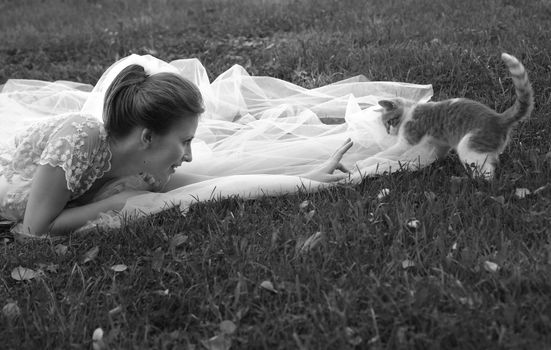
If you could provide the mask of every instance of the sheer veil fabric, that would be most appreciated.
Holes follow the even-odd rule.
[[[167,71],[178,73],[195,83],[202,92],[206,109],[193,142],[193,162],[184,164],[176,171],[214,176],[212,180],[190,185],[165,193],[144,194],[130,199],[121,213],[128,215],[146,215],[155,213],[174,205],[179,205],[183,212],[194,202],[235,195],[245,198],[255,198],[262,195],[278,195],[300,191],[315,191],[334,184],[324,184],[297,176],[318,167],[349,137],[355,144],[343,157],[342,164],[354,171],[351,181],[359,182],[363,176],[399,170],[404,161],[415,161],[416,167],[426,166],[436,158],[430,150],[411,159],[397,155],[386,159],[377,154],[396,143],[396,137],[387,134],[381,120],[377,100],[399,96],[425,102],[432,97],[432,86],[393,82],[371,82],[361,75],[332,84],[313,89],[307,89],[275,78],[249,75],[242,66],[235,65],[210,83],[206,70],[197,59],[180,59],[168,63],[148,55],[132,55],[118,61],[108,68],[95,86],[67,81],[48,82],[32,80],[8,80],[0,93],[0,142],[8,141],[17,129],[37,120],[69,112],[81,112],[91,114],[101,120],[104,94],[114,77],[125,67],[131,64],[141,64],[149,74]],[[108,213],[94,223],[113,227],[120,224],[118,216]]]

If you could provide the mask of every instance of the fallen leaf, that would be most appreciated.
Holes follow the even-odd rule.
[[[168,334],[172,340],[178,340],[183,334],[183,332],[179,330],[175,330]],[[195,349],[195,346],[191,347],[188,346],[187,350],[188,349]]]
[[[373,337],[368,341],[368,344],[374,344],[379,342],[380,340],[380,339],[379,335],[377,335]]]
[[[430,191],[425,191],[424,194],[427,199],[427,200],[431,201],[435,201],[437,198],[436,194],[434,192]]]
[[[381,200],[390,194],[390,190],[387,188],[383,188],[385,189],[382,189],[378,192],[377,197],[378,200]]]
[[[180,246],[185,243],[188,239],[188,236],[182,233],[179,233],[172,237],[169,244],[170,248],[175,248]]]
[[[202,340],[201,343],[206,349],[211,350],[229,350],[231,346],[231,339],[225,334],[221,334],[213,337],[207,340]]]
[[[306,239],[300,250],[303,252],[311,251],[313,249],[323,240],[323,235],[321,231],[318,231],[310,236],[310,237]]]
[[[494,273],[498,271],[499,267],[499,265],[493,262],[489,261],[485,261],[483,265],[484,269],[489,272]]]
[[[19,281],[26,280],[30,280],[36,278],[39,274],[35,271],[31,269],[20,266],[18,266],[12,270],[11,275],[12,278]]]
[[[263,281],[260,285],[260,287],[271,292],[276,293],[277,293],[277,291],[274,287],[271,281],[265,280],[267,281]]]
[[[346,327],[345,330],[345,332],[348,343],[352,345],[353,346],[358,346],[364,340],[358,335],[358,331],[350,327]]]
[[[58,255],[60,256],[64,256],[67,252],[68,251],[68,247],[65,245],[61,244],[57,244],[54,248],[54,252]]]
[[[93,342],[98,341],[103,339],[103,335],[104,333],[102,329],[103,328],[96,328],[93,333],[92,338]]]
[[[162,296],[167,296],[169,293],[169,289],[164,289],[166,290],[160,290],[154,291],[151,293],[156,294]]]
[[[302,202],[299,205],[299,209],[303,210],[307,208],[310,205],[310,201],[308,200],[306,200]]]
[[[19,307],[16,302],[8,302],[2,309],[2,314],[9,320],[13,320],[18,317],[20,316],[21,312]]]
[[[128,269],[127,265],[123,264],[112,265],[111,270],[112,270],[116,272],[122,272]]]
[[[522,199],[524,198],[531,193],[529,189],[525,188],[517,188],[515,191],[515,196],[520,199]]]
[[[110,315],[108,316],[113,316],[117,315],[122,312],[122,307],[123,306],[119,305],[114,308],[110,310],[109,310],[108,314]]]
[[[225,320],[221,322],[219,326],[220,330],[223,334],[231,335],[232,334],[236,331],[237,325],[236,327],[235,323],[230,320]]]
[[[415,262],[411,260],[410,260],[407,259],[402,261],[402,268],[405,269],[413,267],[415,267]]]
[[[95,259],[97,256],[99,252],[99,247],[97,246],[95,246],[89,250],[83,255],[81,260],[83,264],[85,264]]]
[[[407,224],[408,227],[416,230],[420,228],[421,227],[421,223],[420,221],[415,219],[412,219],[408,221]]]
[[[459,297],[459,302],[464,305],[466,305],[470,307],[473,307],[474,305],[473,299],[469,297]]]
[[[103,332],[102,328],[96,328],[93,333],[92,338],[92,344],[93,350],[105,350],[107,349],[107,345],[103,339],[104,332]]]

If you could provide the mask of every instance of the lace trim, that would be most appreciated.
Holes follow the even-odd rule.
[[[78,115],[67,115],[34,125],[16,138],[14,144],[15,148],[10,155],[7,149],[0,154],[0,172],[10,183],[15,175],[22,180],[31,181],[38,166],[47,164],[64,170],[68,190],[72,192],[71,199],[75,199],[89,190],[95,181],[111,169],[112,154],[109,148],[106,133],[101,122],[91,116],[86,116]]]
[[[100,122],[92,118],[81,122],[74,121],[70,124],[76,131],[71,135],[61,137],[46,147],[38,163],[39,165],[48,164],[55,167],[60,167],[64,170],[67,183],[67,187],[73,194],[70,199],[77,198],[89,190],[97,179],[101,177],[110,170],[112,154],[108,146],[106,134]],[[94,130],[98,130],[98,140],[93,140],[89,141],[91,134]],[[93,142],[98,143],[95,149],[89,149]],[[59,132],[63,126],[58,126],[54,132]]]

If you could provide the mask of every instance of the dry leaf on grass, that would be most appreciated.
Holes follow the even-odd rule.
[[[178,233],[170,239],[170,241],[169,245],[171,249],[178,247],[185,243],[188,239],[188,236],[182,233]]]
[[[34,279],[35,278],[40,275],[39,274],[39,273],[31,269],[20,266],[14,268],[11,273],[11,277],[15,280],[21,281]]]
[[[345,329],[345,333],[348,343],[352,345],[353,346],[357,346],[361,344],[363,340],[361,336],[359,335],[357,330],[351,327],[346,327]]]
[[[112,265],[111,270],[112,270],[116,272],[121,272],[126,271],[128,267],[124,264],[122,264]]]
[[[237,325],[236,327],[235,323],[230,320],[225,320],[221,322],[219,326],[220,330],[223,334],[231,335],[232,334],[236,331]]]
[[[489,272],[494,273],[498,271],[499,267],[499,265],[493,262],[489,261],[485,261],[483,264],[484,269]]]
[[[425,191],[424,194],[427,199],[428,200],[433,202],[436,201],[437,197],[435,193],[431,191]]]
[[[97,246],[95,246],[89,250],[85,253],[83,255],[81,260],[83,265],[89,262],[94,260],[97,256],[99,252],[99,247]]]
[[[378,200],[382,200],[383,199],[390,194],[390,190],[387,188],[383,188],[378,192],[377,197]]]
[[[104,331],[100,328],[96,328],[93,333],[92,338],[92,346],[93,350],[105,350],[108,348],[103,338],[104,334]]]
[[[13,320],[18,317],[20,316],[21,312],[19,307],[16,302],[8,302],[2,309],[2,313],[4,317],[5,317],[9,320]]]
[[[151,292],[154,294],[162,296],[168,296],[169,294],[169,289],[164,289],[166,290],[158,290]]]
[[[320,244],[323,240],[323,235],[321,231],[318,231],[310,236],[303,244],[300,249],[301,252],[306,252],[310,251]]]
[[[413,267],[415,267],[415,262],[411,260],[410,260],[407,259],[402,261],[402,267],[403,269],[407,269]]]
[[[265,280],[267,281],[263,281],[260,285],[260,287],[271,292],[276,293],[277,293],[277,291],[274,287],[273,283],[271,281]]]
[[[515,196],[520,199],[524,199],[527,195],[531,194],[531,192],[529,189],[525,188],[517,188],[515,191]]]
[[[65,245],[61,244],[57,244],[54,248],[54,252],[58,255],[60,256],[64,256],[67,252],[68,251],[68,247]]]
[[[121,305],[119,305],[114,308],[108,311],[109,316],[115,316],[121,313],[122,311],[123,310]]]
[[[412,229],[416,230],[420,228],[421,227],[421,223],[420,221],[415,219],[412,219],[407,222],[407,226]]]

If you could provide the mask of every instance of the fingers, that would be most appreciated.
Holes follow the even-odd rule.
[[[336,161],[340,161],[340,160],[343,156],[353,145],[352,139],[348,138],[335,152],[332,157],[338,160]]]
[[[335,168],[335,170],[339,170],[344,173],[350,173],[350,170],[346,168],[343,164],[339,163],[338,163]]]
[[[347,173],[338,173],[334,174],[327,174],[325,178],[324,182],[334,182],[349,179],[350,175]]]

